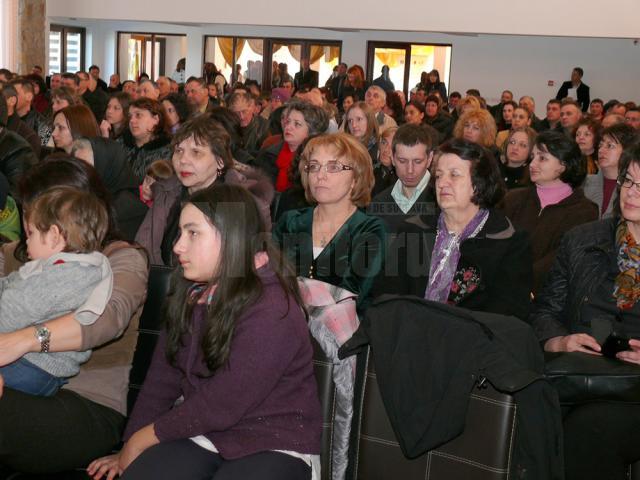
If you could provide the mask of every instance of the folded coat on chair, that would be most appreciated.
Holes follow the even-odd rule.
[[[524,447],[518,459],[526,464],[514,468],[530,472],[523,478],[563,479],[560,411],[556,394],[543,378],[544,359],[535,335],[527,324],[514,317],[471,311],[410,296],[382,296],[373,303],[356,333],[340,350],[341,358],[356,353],[366,345],[370,345],[375,364],[380,392],[391,424],[405,457],[414,458],[462,434],[470,394],[474,384],[488,380],[497,390],[514,394],[519,408],[518,420],[520,431],[527,437],[521,439]]]

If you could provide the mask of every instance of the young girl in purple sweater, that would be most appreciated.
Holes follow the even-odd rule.
[[[166,306],[166,326],[160,337],[147,377],[124,434],[125,445],[120,453],[96,460],[89,466],[88,473],[96,479],[105,476],[110,480],[118,473],[124,479],[309,479],[319,460],[322,417],[312,365],[312,348],[296,280],[271,245],[253,197],[243,187],[219,185],[197,192],[183,206],[179,222],[180,234],[174,249],[181,266],[176,271]]]

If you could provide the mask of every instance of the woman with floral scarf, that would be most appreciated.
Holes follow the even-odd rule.
[[[408,219],[388,250],[384,272],[375,280],[374,295],[387,294],[415,295],[429,300],[456,305],[473,310],[511,315],[526,319],[529,311],[530,295],[533,281],[531,250],[527,234],[515,230],[509,219],[493,208],[503,197],[505,189],[496,161],[487,149],[465,140],[454,140],[443,145],[432,168],[439,211]]]

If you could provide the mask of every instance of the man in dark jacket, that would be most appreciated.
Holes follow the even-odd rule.
[[[398,179],[395,184],[378,194],[372,201],[368,209],[369,213],[380,217],[385,223],[388,233],[396,233],[407,218],[417,215],[434,215],[436,210],[435,194],[433,188],[429,186],[430,176],[429,170],[433,157],[433,136],[429,127],[410,124],[405,124],[398,129],[394,137],[392,148],[392,163],[395,169]]]
[[[304,87],[309,88],[313,88],[318,87],[319,80],[319,76],[318,72],[310,69],[310,64],[309,59],[303,58],[301,61],[301,68],[299,72],[295,74],[294,79],[294,86],[296,91]]]
[[[255,100],[248,92],[237,92],[231,95],[228,103],[229,109],[239,117],[244,147],[251,155],[255,156],[260,149],[262,144],[268,133],[268,121],[264,118],[256,114],[255,104]]]
[[[2,94],[5,99],[7,107],[7,116],[6,127],[19,135],[29,142],[36,156],[39,157],[41,149],[40,139],[37,133],[23,122],[18,116],[15,111],[18,99],[17,93],[14,87],[10,85],[6,85],[2,90]]]
[[[98,85],[95,79],[85,72],[78,72],[79,84],[77,92],[90,108],[99,124],[104,117],[109,98],[105,92]]]
[[[587,112],[590,102],[590,88],[586,84],[582,83],[582,78],[584,74],[583,68],[575,67],[571,74],[571,80],[564,82],[558,92],[556,97],[559,101],[569,96],[571,97],[579,103],[583,112]]]
[[[10,192],[13,197],[17,199],[17,183],[20,178],[29,167],[37,162],[37,158],[29,144],[22,137],[6,128],[7,118],[7,112],[6,101],[3,95],[0,95],[0,172],[6,176],[10,185]]]
[[[32,107],[34,95],[34,90],[33,86],[29,80],[23,78],[19,78],[9,83],[14,87],[17,94],[17,102],[15,108],[16,113],[19,117],[28,127],[37,132],[42,146],[46,146],[51,136],[52,131],[46,119]]]

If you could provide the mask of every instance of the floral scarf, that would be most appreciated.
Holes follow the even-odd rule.
[[[627,310],[633,307],[640,297],[640,247],[636,242],[628,228],[626,221],[621,221],[616,230],[617,261],[619,272],[615,280],[615,286],[613,294],[618,307],[623,310]]]
[[[460,257],[460,244],[465,240],[476,236],[483,227],[489,217],[489,211],[485,209],[480,209],[467,225],[459,236],[449,232],[445,225],[443,213],[440,214],[438,222],[438,230],[431,260],[428,285],[425,294],[425,299],[443,303],[447,302]]]

